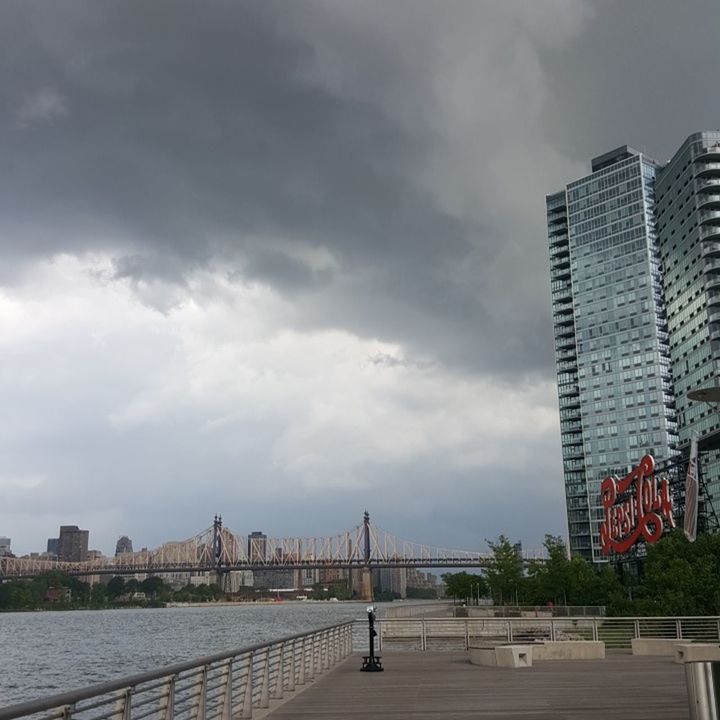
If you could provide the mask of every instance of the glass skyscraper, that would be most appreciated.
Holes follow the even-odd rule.
[[[680,449],[687,455],[692,434],[696,433],[701,441],[702,456],[701,471],[707,486],[701,504],[707,513],[720,497],[720,455],[718,437],[720,433],[720,414],[717,409],[705,403],[689,401],[688,391],[717,385],[720,359],[720,131],[696,133],[688,137],[670,161],[656,175],[656,219],[668,322],[671,369],[676,396]],[[711,514],[707,520],[712,530],[715,519]]]
[[[601,481],[610,474],[622,476],[648,452],[659,462],[675,456],[677,435],[670,370],[669,338],[664,310],[655,217],[655,178],[658,164],[626,145],[592,160],[592,172],[546,198],[554,328],[563,461],[570,548],[571,552],[594,562],[602,561],[598,528],[602,518],[599,490]]]

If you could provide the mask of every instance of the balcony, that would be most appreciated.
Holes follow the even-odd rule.
[[[703,269],[704,273],[713,273],[720,272],[720,258],[710,257],[706,257],[704,262]]]
[[[694,158],[694,162],[701,162],[719,160],[720,162],[720,145],[710,147],[701,149],[696,157]]]
[[[715,306],[720,305],[720,291],[708,291],[706,295],[707,305],[710,306]]]
[[[702,243],[702,257],[705,258],[720,256],[720,241],[706,241]]]
[[[580,401],[579,396],[559,396],[559,408],[576,408],[580,406]]]
[[[704,227],[701,227],[699,231],[701,241],[720,239],[720,225],[708,225]]]
[[[706,276],[705,277],[705,289],[709,292],[715,289],[720,290],[720,275],[711,274]]]
[[[558,393],[559,397],[568,397],[572,395],[576,395],[579,393],[579,389],[578,385],[573,383],[568,383],[570,384],[558,385]]]
[[[714,310],[709,310],[707,315],[708,323],[715,324],[720,324],[720,310],[716,309]]]
[[[720,208],[720,193],[698,193],[697,198],[698,206],[700,209],[715,208]],[[720,186],[715,186],[716,188]]]
[[[698,213],[699,221],[699,225],[715,225],[720,224],[720,211],[709,210]]]
[[[565,301],[563,302],[558,302],[554,303],[553,308],[555,313],[573,313],[573,303]]]
[[[547,212],[548,216],[552,215],[563,214],[567,215],[567,205],[563,204],[558,204],[548,208]]]
[[[569,258],[569,247],[565,244],[566,245],[555,246],[551,246],[549,254],[552,261],[553,260],[559,258],[565,257]]]
[[[694,169],[694,174],[696,178],[720,178],[720,162],[698,162],[698,166]]]
[[[706,179],[699,179],[695,181],[695,192],[699,194],[706,193],[715,193],[720,192],[720,178],[708,178]]]
[[[557,338],[556,339],[556,349],[561,350],[567,350],[571,348],[574,349],[576,345],[574,334],[570,333],[572,334],[563,335]],[[719,287],[720,285],[720,279],[719,281]]]

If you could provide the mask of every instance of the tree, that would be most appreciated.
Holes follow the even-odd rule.
[[[107,603],[108,595],[107,587],[101,583],[96,583],[91,587],[90,600],[91,604],[97,606],[102,606]]]
[[[125,594],[125,581],[123,577],[119,576],[115,576],[108,582],[107,589],[109,597],[115,599]]]
[[[566,546],[564,540],[560,537],[546,534],[543,544],[547,553],[547,559],[541,562],[536,560],[530,564],[526,581],[526,600],[532,604],[541,605],[551,602],[556,605],[567,605],[570,580],[570,563]]]
[[[448,573],[441,575],[445,585],[445,597],[453,597],[466,600],[478,596],[486,596],[488,593],[488,583],[482,575],[461,572],[457,573]]]
[[[523,579],[523,572],[522,559],[514,547],[506,536],[500,535],[495,542],[487,541],[493,555],[486,572],[487,581],[495,604],[519,604],[519,596]]]
[[[651,615],[715,615],[720,613],[720,536],[716,534],[702,534],[691,544],[682,532],[678,530],[665,536],[656,544],[648,546],[643,570],[635,594],[636,612]]]
[[[147,597],[155,597],[155,596],[168,593],[170,589],[162,579],[155,576],[151,576],[139,583],[138,589],[146,594]]]

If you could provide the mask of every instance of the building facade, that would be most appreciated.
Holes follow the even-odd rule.
[[[656,182],[656,210],[658,241],[663,270],[663,281],[669,333],[670,367],[674,385],[680,451],[688,455],[691,436],[696,433],[701,442],[702,455],[701,470],[706,484],[700,511],[716,504],[715,498],[720,499],[720,455],[718,439],[720,432],[720,415],[714,406],[687,399],[688,391],[718,385],[720,357],[720,131],[694,133],[688,137],[668,163],[658,171]],[[716,520],[708,515],[711,530]]]
[[[127,553],[133,553],[133,548],[131,539],[127,536],[121,536],[116,543],[115,556]]]
[[[595,562],[604,560],[599,547],[599,525],[602,519],[599,489],[602,479],[612,474],[622,476],[648,452],[658,461],[668,460],[676,454],[677,434],[670,370],[669,340],[663,300],[658,243],[656,234],[654,182],[658,164],[625,145],[592,160],[591,173],[546,197],[546,205],[563,467],[570,546],[571,553]]]
[[[7,537],[0,537],[0,556],[8,556],[12,554],[11,547],[11,539]]]
[[[61,526],[58,541],[58,551],[57,553],[59,561],[78,562],[87,560],[88,554],[89,530],[82,530],[77,526]]]

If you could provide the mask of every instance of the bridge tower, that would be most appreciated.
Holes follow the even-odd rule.
[[[213,555],[214,567],[216,575],[216,583],[221,589],[226,590],[223,580],[229,576],[223,572],[221,560],[222,552],[222,516],[215,515],[213,523]]]
[[[367,509],[364,514],[363,521],[364,557],[364,564],[360,572],[361,576],[360,589],[361,587],[361,600],[368,602],[373,602],[373,593],[372,574],[370,566],[371,554],[370,525],[370,518]]]

